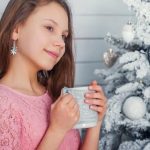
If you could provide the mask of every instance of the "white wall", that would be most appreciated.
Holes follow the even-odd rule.
[[[123,0],[68,0],[72,8],[73,14],[74,29],[75,35],[76,57],[76,77],[75,84],[78,85],[86,85],[95,78],[98,82],[99,81],[98,77],[93,74],[95,68],[102,68],[106,66],[103,62],[103,52],[107,50],[111,47],[109,44],[104,41],[104,38],[108,32],[112,33],[114,35],[121,36],[121,32],[123,25],[127,23],[127,21],[131,19],[131,12],[128,11],[128,9],[127,5],[123,3]],[[9,0],[0,0],[0,14],[3,12],[4,8]]]
[[[132,18],[133,14],[130,13],[127,6],[123,1],[124,0],[69,0],[73,10],[73,14],[76,45],[76,51],[77,55],[76,60],[76,85],[86,85],[95,78],[98,82],[99,81],[98,77],[94,75],[94,69],[98,68],[102,68],[106,67],[104,63],[103,62],[103,52],[107,50],[111,47],[111,46],[103,40],[106,35],[109,31],[112,35],[121,36],[121,33],[123,25],[125,24]]]
[[[9,0],[0,0],[0,18],[2,14]]]

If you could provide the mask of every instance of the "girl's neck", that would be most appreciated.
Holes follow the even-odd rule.
[[[4,77],[0,80],[0,84],[3,84],[12,88],[16,90],[25,94],[34,95],[42,95],[46,91],[45,87],[40,84],[37,79],[37,71],[32,69],[30,66],[22,62],[16,65],[14,64],[16,63],[12,62],[7,72]]]
[[[40,96],[38,95],[43,95],[45,93],[46,89],[46,88],[39,83],[37,82],[39,81],[35,82],[31,80],[27,80],[19,78],[17,79],[12,76],[11,76],[8,74],[7,74],[0,80],[0,84],[6,85],[7,86],[15,90],[24,94],[31,95]]]

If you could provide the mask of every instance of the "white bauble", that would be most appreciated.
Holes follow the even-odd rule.
[[[127,23],[129,24],[124,25],[122,32],[122,34],[124,41],[128,43],[132,42],[135,36],[135,34],[132,24]]]
[[[124,103],[123,106],[123,112],[126,116],[127,117],[132,120],[137,120],[143,118],[144,114],[145,116],[146,110],[146,105],[141,98],[136,96],[132,96],[132,97],[127,98]]]

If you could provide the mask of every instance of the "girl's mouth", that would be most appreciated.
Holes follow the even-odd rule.
[[[58,59],[59,55],[58,53],[54,51],[50,51],[45,49],[45,50],[48,54],[50,56],[56,59],[57,57]]]

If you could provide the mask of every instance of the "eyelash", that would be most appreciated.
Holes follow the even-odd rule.
[[[53,30],[55,29],[51,26],[46,26],[46,29],[51,32],[55,31]],[[65,41],[67,38],[67,36],[66,35],[62,35],[62,39]]]
[[[52,32],[54,29],[52,26],[46,26],[46,29]],[[51,30],[52,30],[52,31]]]

